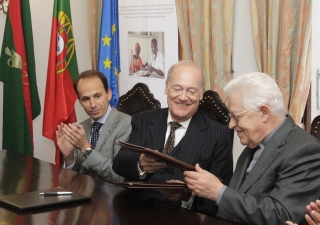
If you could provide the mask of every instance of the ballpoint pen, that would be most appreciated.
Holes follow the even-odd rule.
[[[70,195],[74,192],[66,191],[59,191],[57,192],[41,192],[38,194],[43,195]]]

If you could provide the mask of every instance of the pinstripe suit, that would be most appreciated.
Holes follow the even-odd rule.
[[[170,154],[174,158],[181,160],[192,165],[198,163],[202,168],[207,170],[224,180],[224,183],[228,184],[231,178],[233,169],[232,148],[232,140],[230,136],[230,132],[227,127],[217,122],[210,119],[201,112],[196,112],[192,118],[185,135],[182,139]],[[133,116],[131,121],[132,127],[132,131],[128,142],[134,144],[157,150],[162,152],[164,147],[167,128],[168,108],[146,111]],[[113,162],[113,170],[119,175],[124,177],[128,180],[139,180],[139,175],[137,171],[137,164],[140,154],[131,150],[122,147]],[[164,182],[171,179],[180,180],[184,180],[183,176],[179,168],[171,167],[167,167],[153,174],[150,174],[144,179],[151,182]],[[198,200],[193,204],[199,204]],[[195,208],[199,211],[199,205]],[[202,205],[207,200],[203,200]]]

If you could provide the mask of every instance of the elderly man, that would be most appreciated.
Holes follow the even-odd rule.
[[[127,140],[131,131],[131,117],[118,111],[109,105],[109,101],[112,95],[112,91],[108,87],[108,82],[106,78],[100,71],[94,70],[88,70],[81,73],[79,77],[74,82],[74,88],[78,96],[79,102],[86,112],[91,117],[79,124],[60,124],[56,132],[57,142],[64,159],[65,167],[95,177],[102,179],[109,182],[122,182],[124,178],[115,173],[112,169],[113,160],[120,148],[118,142]]]
[[[239,158],[232,178],[228,187],[221,183],[216,176],[202,169],[200,165],[196,165],[196,172],[188,171],[184,172],[186,184],[196,195],[213,200],[219,205],[217,217],[240,224],[279,225],[284,224],[288,219],[305,225],[304,215],[306,211],[304,206],[319,196],[320,181],[319,177],[320,165],[320,144],[318,140],[304,130],[297,126],[289,115],[286,115],[286,109],[281,92],[274,80],[269,75],[262,73],[251,73],[238,76],[228,83],[224,90],[230,118],[229,127],[236,131],[242,144],[246,146]]]
[[[227,127],[211,119],[197,110],[204,91],[204,85],[205,79],[201,69],[194,62],[182,61],[174,65],[169,69],[165,91],[167,98],[168,108],[159,109],[143,112],[132,117],[132,131],[128,142],[134,144],[157,150],[192,165],[199,163],[201,166],[222,179],[225,184],[228,184],[231,177],[233,168],[232,149],[232,141],[230,133]],[[137,180],[153,182],[165,182],[169,180],[179,180],[181,183],[184,179],[179,168],[168,166],[163,162],[158,162],[153,158],[144,154],[140,154],[124,147],[123,146],[114,160],[113,167],[114,171],[128,180]],[[178,193],[162,192],[164,196],[177,204],[187,207],[191,205],[193,197],[191,191]],[[201,211],[204,206],[214,204],[214,202],[204,199],[195,198],[193,202],[194,209]],[[173,144],[170,148],[170,140],[174,134]],[[155,196],[153,197],[165,200],[162,196]],[[148,196],[152,195],[151,190]]]

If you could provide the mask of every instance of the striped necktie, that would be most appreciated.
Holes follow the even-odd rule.
[[[170,122],[171,130],[170,128],[170,133],[167,139],[163,153],[169,155],[174,148],[175,140],[175,130],[179,128],[180,126],[181,128],[181,124],[180,124],[176,122]]]

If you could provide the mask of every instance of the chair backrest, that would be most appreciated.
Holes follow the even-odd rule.
[[[226,106],[222,101],[218,93],[212,90],[208,90],[203,93],[203,98],[200,102],[198,110],[201,111],[207,115],[208,117],[221,123],[227,125],[228,115],[228,110]]]
[[[131,116],[140,112],[153,109],[157,109],[161,108],[161,104],[158,100],[154,98],[154,96],[150,91],[147,85],[143,83],[137,83],[134,87],[125,94],[119,97],[118,110],[124,113],[131,115]]]
[[[210,90],[206,90],[203,95],[203,99],[199,101],[199,106],[198,110],[206,114],[209,118],[227,126],[228,124],[228,109],[224,103],[222,101],[218,93],[214,91]],[[234,131],[233,129],[230,129],[230,135],[232,143],[233,143]]]
[[[311,125],[311,129],[310,133],[314,136],[320,140],[320,115],[318,115],[318,116],[314,118]]]

